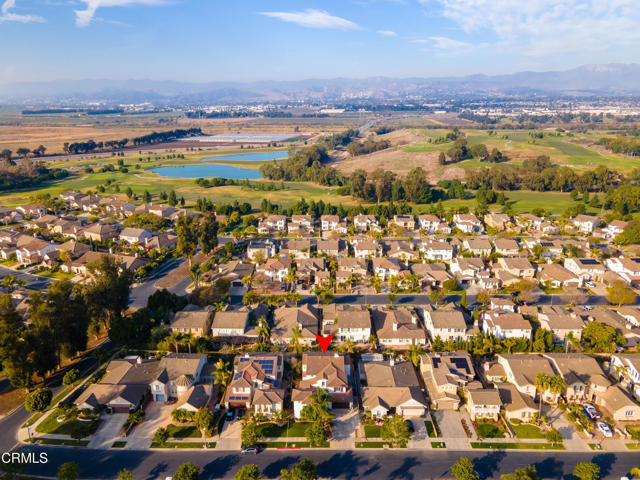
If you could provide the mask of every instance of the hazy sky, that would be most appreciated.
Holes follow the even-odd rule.
[[[0,82],[31,80],[104,78],[116,79],[170,79],[188,81],[291,79],[384,76],[396,77],[507,73],[525,70],[561,70],[589,63],[640,62],[640,11],[637,0],[326,0],[320,1],[288,0],[0,0]]]

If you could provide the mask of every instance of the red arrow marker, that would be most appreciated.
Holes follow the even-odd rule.
[[[317,334],[315,334],[316,337],[319,344],[320,345],[323,352],[326,352],[331,341],[334,335],[335,334],[332,334],[326,337],[321,336]]]

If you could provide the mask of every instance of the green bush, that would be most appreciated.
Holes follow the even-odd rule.
[[[62,383],[66,386],[72,384],[80,378],[80,373],[78,369],[71,369],[65,373]]]
[[[49,405],[52,399],[52,393],[50,389],[46,388],[39,388],[28,394],[25,400],[25,408],[29,413],[37,412],[41,412],[45,410]]]

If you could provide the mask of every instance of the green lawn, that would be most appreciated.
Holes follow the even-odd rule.
[[[289,426],[287,431],[287,424],[281,427],[274,423],[265,423],[258,425],[258,432],[260,436],[273,438],[296,437],[305,437],[307,429],[311,426],[311,422],[300,422],[290,421]]]
[[[205,444],[204,442],[168,442],[163,445],[153,441],[150,448],[157,449],[157,448],[180,449],[194,449],[203,448]],[[215,448],[216,444],[215,442],[208,442],[209,448]]]
[[[443,449],[441,448],[446,448],[446,444],[443,442],[437,442],[433,441],[435,442],[431,442],[431,447],[434,448]]]
[[[432,422],[429,420],[425,420],[425,426],[427,430],[428,435],[430,438],[434,438],[437,436]]]
[[[82,422],[78,420],[73,416],[69,417],[62,422],[58,422],[57,418],[63,414],[63,410],[57,408],[46,417],[42,422],[37,425],[36,430],[39,433],[70,435],[78,425],[82,430],[85,437],[95,432],[100,424],[100,420],[96,420],[89,422]]]
[[[492,424],[488,424],[478,424],[478,436],[482,438],[503,438],[503,434],[499,427]]]
[[[179,425],[169,424],[166,428],[169,434],[170,438],[201,438],[202,436],[201,432],[194,426],[190,425]]]
[[[640,450],[640,443],[627,443],[626,445],[627,449],[636,450]]]
[[[75,273],[71,272],[53,271],[49,269],[45,269],[37,272],[34,274],[41,276],[58,279],[59,280],[68,279],[72,279],[75,275]]]
[[[310,443],[305,441],[299,442],[286,442],[280,441],[278,442],[260,442],[258,445],[259,447],[268,449],[287,448],[329,448],[330,445],[329,442],[325,442],[321,445],[317,447],[311,447]]]
[[[38,443],[42,445],[58,445],[71,446],[86,447],[89,443],[89,441],[83,440],[71,440],[57,439],[39,438]]]
[[[544,438],[544,435],[537,426],[530,424],[521,424],[517,425],[511,424],[511,427],[518,438],[525,439],[537,439]]]
[[[564,446],[560,444],[540,443],[534,443],[514,442],[510,443],[488,442],[471,442],[471,447],[475,449],[523,449],[546,450],[565,450]]]
[[[366,425],[364,429],[365,431],[365,437],[368,438],[380,438],[381,436],[381,428],[380,426],[372,425]]]
[[[355,447],[356,448],[383,448],[386,446],[391,449],[391,444],[387,442],[375,441],[366,441],[364,442],[356,442]]]
[[[127,442],[125,441],[116,441],[112,444],[111,448],[119,449],[125,447]]]

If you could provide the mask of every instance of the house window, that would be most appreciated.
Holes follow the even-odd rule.
[[[629,410],[625,412],[625,415],[628,417],[632,417],[633,415],[633,410]]]

